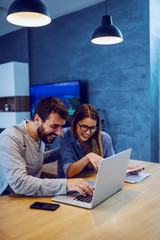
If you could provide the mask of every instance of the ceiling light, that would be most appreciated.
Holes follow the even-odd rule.
[[[46,25],[50,23],[51,21],[50,13],[49,12],[46,6],[39,0],[15,0],[11,5],[9,8],[7,16],[7,21],[15,25],[26,27],[37,27]]]
[[[108,15],[107,14],[107,1],[105,1],[106,5],[106,15],[102,17],[102,25],[95,30],[92,36],[91,42],[95,44],[103,45],[107,45],[119,43],[123,41],[123,36],[121,32],[117,27],[113,25],[112,17]]]

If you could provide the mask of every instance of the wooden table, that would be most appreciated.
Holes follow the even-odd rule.
[[[147,162],[131,161],[132,163],[143,164],[146,166],[145,172],[151,173],[151,176],[147,178],[140,183],[133,184],[125,183],[123,190],[119,192],[96,207],[91,210],[84,209],[63,204],[61,204],[59,209],[54,212],[30,209],[28,208],[34,201],[51,202],[51,197],[34,198],[28,197],[21,197],[15,194],[12,194],[8,196],[0,197],[0,239],[3,240],[79,240],[107,240],[160,240],[160,164]],[[89,176],[88,174],[87,179],[93,180],[94,176]]]

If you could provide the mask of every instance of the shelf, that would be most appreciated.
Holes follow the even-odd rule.
[[[30,97],[28,96],[15,96],[11,97],[0,97],[0,110],[4,110],[5,103],[6,104],[10,105],[9,106],[9,111],[19,112],[23,112],[30,111]]]

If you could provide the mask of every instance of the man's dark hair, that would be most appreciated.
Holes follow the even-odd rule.
[[[34,120],[35,115],[38,114],[40,118],[41,118],[44,123],[45,121],[52,112],[55,113],[59,114],[61,118],[66,120],[69,116],[69,114],[65,106],[58,98],[50,96],[51,97],[47,97],[40,99],[35,108],[34,113],[32,120]]]

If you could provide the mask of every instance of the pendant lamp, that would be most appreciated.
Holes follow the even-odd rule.
[[[35,27],[44,26],[50,23],[51,21],[50,13],[49,12],[46,6],[39,0],[15,0],[11,5],[9,8],[7,16],[7,21],[15,25],[26,27]]]
[[[112,16],[107,15],[107,0],[105,1],[106,9],[106,15],[102,17],[102,25],[95,30],[92,36],[91,42],[95,44],[104,45],[108,45],[115,44],[119,43],[123,41],[123,36],[121,32],[117,27],[113,25]]]

